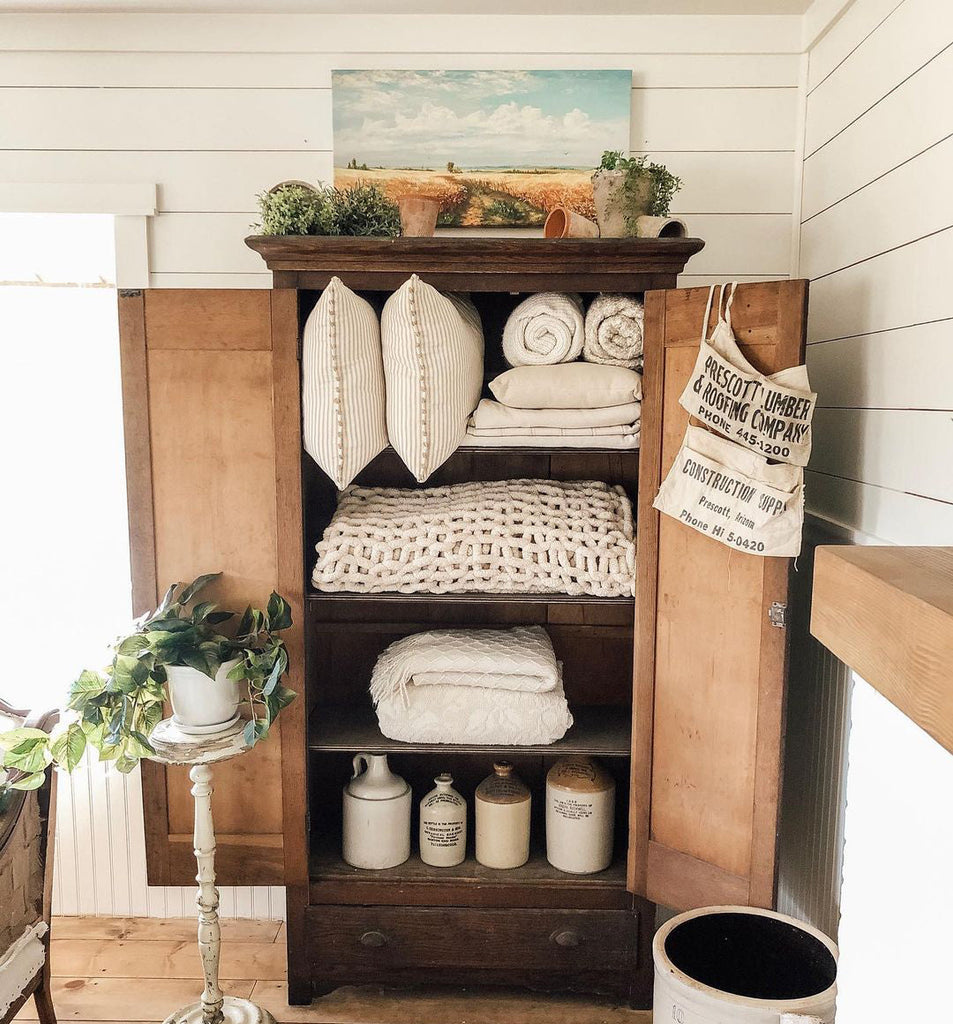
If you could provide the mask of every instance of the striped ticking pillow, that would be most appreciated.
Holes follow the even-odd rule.
[[[369,303],[346,287],[337,277],[331,279],[308,318],[304,328],[302,382],[304,448],[339,488],[343,489],[388,444],[385,415],[385,385],[380,343],[380,330],[377,315]]]
[[[479,314],[467,297],[441,293],[414,275],[387,300],[381,316],[382,343],[387,402],[387,428],[390,442],[418,481],[425,481],[459,446],[465,437],[467,421],[479,401],[482,392],[484,339]]]

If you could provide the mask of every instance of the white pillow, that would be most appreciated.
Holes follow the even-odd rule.
[[[484,344],[480,316],[470,300],[462,296],[441,293],[414,275],[386,301],[381,318],[382,345],[386,390],[387,429],[391,444],[418,481],[425,481],[456,449],[465,437],[468,418],[478,404],[482,392]]]
[[[522,366],[513,368],[496,377],[488,386],[499,403],[507,406],[526,409],[590,409],[627,404],[642,399],[642,375],[625,367],[594,363],[573,362],[542,366]]]
[[[349,289],[336,277],[331,279],[308,318],[304,329],[302,383],[304,448],[339,488],[343,489],[388,444],[385,410],[385,383],[380,344],[380,330],[377,315],[369,303]]]

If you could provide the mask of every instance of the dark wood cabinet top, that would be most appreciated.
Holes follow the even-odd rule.
[[[416,272],[437,287],[453,287],[474,291],[567,289],[636,291],[673,286],[689,258],[704,247],[704,240],[693,238],[661,238],[559,239],[446,235],[423,238],[410,237],[384,238],[313,236],[249,236],[245,244],[260,254],[275,275],[275,287],[322,288],[333,275],[356,287],[391,289]]]

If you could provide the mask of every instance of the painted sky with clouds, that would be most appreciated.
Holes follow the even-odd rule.
[[[604,149],[628,149],[631,94],[631,71],[412,71],[362,70],[332,72],[335,166],[343,166],[353,158],[370,166],[443,168],[450,159],[462,167],[565,167],[586,168],[596,166]]]

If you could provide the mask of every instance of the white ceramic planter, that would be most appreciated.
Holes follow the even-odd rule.
[[[222,664],[214,679],[188,666],[167,666],[166,670],[170,700],[173,708],[173,722],[183,733],[198,735],[214,733],[226,729],[238,720],[238,707],[241,696],[241,682],[227,679],[228,673],[239,663],[239,659],[233,659]]]
[[[837,947],[826,935],[804,923],[776,912],[749,907],[724,906],[695,909],[672,918],[657,931],[652,945],[655,970],[653,1013],[655,1020],[683,1024],[834,1024]]]

